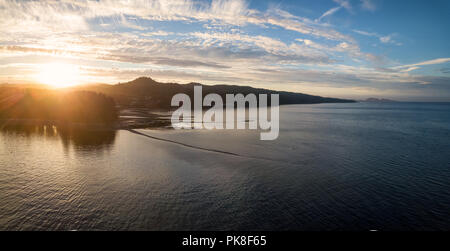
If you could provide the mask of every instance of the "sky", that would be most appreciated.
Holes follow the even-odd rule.
[[[30,1],[0,0],[0,83],[41,83],[59,85],[98,83],[114,84],[145,76],[164,82],[246,85],[277,90],[299,92],[324,96],[359,99],[371,97],[394,99],[404,101],[450,101],[450,0],[417,1],[367,0],[295,0],[273,1],[249,0],[88,0],[70,1],[66,0]]]

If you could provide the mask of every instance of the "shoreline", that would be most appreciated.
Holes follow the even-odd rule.
[[[73,129],[108,131],[123,130],[137,129],[154,128],[170,128],[170,120],[166,120],[160,119],[152,121],[144,121],[136,123],[129,121],[125,119],[112,124],[86,123],[63,122],[59,121],[54,121],[35,119],[0,119],[0,129],[7,127],[34,126],[52,126]]]
[[[142,129],[173,129],[171,126],[171,118],[170,118],[172,110],[160,109],[134,108],[124,108],[119,110],[119,115],[117,121],[110,124],[104,123],[91,123],[71,122],[67,122],[55,120],[15,118],[8,119],[8,118],[0,119],[0,129],[10,126],[54,126],[72,129],[108,131]],[[304,105],[302,104],[283,104],[281,106]],[[318,105],[316,104],[304,104],[307,105]],[[317,103],[320,104],[328,104],[326,103]]]

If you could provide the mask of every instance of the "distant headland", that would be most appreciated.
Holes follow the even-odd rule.
[[[204,85],[197,83],[182,84],[174,83],[164,83],[158,82],[148,77],[141,77],[131,81],[114,85],[100,84],[75,87],[75,89],[102,93],[111,97],[122,107],[143,107],[151,109],[171,109],[171,100],[174,95],[180,93],[188,94],[193,99],[194,86],[198,85],[202,86],[204,95],[215,93],[221,95],[224,100],[226,94],[236,94],[240,93],[244,95],[252,93],[258,96],[258,94],[280,94],[280,105],[295,104],[308,104],[331,103],[351,103],[356,101],[352,100],[316,96],[299,93],[279,91],[249,87],[250,86],[224,85]]]

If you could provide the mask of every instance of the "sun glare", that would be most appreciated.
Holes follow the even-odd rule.
[[[36,77],[36,81],[43,84],[49,85],[54,87],[61,88],[72,86],[80,84],[80,76],[79,67],[74,65],[67,64],[61,63],[51,63],[49,64],[44,64],[39,67],[39,72]]]

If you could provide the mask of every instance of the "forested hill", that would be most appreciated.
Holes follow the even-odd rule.
[[[161,83],[146,77],[141,77],[129,82],[115,85],[107,85],[103,84],[97,85],[92,85],[77,87],[79,89],[99,92],[107,95],[113,97],[116,102],[122,106],[154,108],[167,109],[171,107],[171,100],[174,95],[178,93],[184,93],[193,98],[194,85],[201,85],[197,83],[184,84],[170,83]],[[280,92],[271,90],[254,88],[246,86],[226,85],[217,85],[211,86],[202,84],[203,94],[216,93],[222,96],[225,101],[225,94],[236,94],[240,93],[245,95],[252,93],[257,95],[262,94],[280,94],[280,104],[307,104],[330,103],[350,103],[356,101],[342,99],[323,97],[291,92]]]

